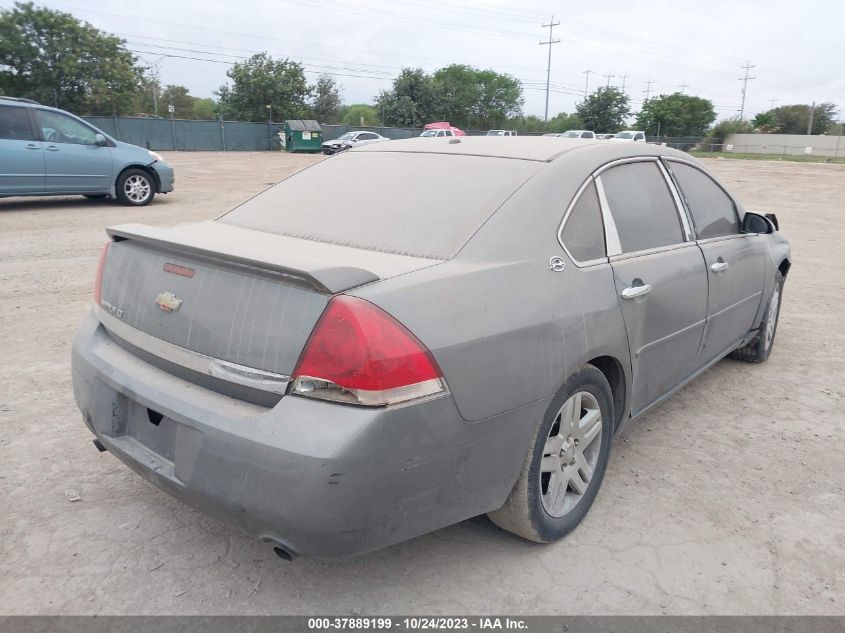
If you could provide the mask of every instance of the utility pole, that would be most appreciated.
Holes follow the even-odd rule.
[[[685,93],[686,88],[690,87],[688,86],[690,85],[685,82],[678,86],[680,89],[680,93],[683,94]]]
[[[545,42],[540,41],[540,45],[548,45],[548,51],[547,74],[546,88],[545,111],[544,121],[548,121],[548,110],[550,86],[550,76],[551,58],[552,44],[560,43],[560,39],[553,39],[553,31],[554,27],[559,25],[561,21],[555,21],[553,14],[551,20],[548,24],[542,24],[542,28],[549,28],[549,39]]]
[[[586,100],[588,93],[589,78],[590,74],[596,72],[589,69],[581,72],[586,75],[585,85],[584,98]]]
[[[649,98],[651,85],[656,82],[653,80],[649,79],[645,82],[647,86],[645,91],[643,91],[645,95],[645,97],[644,101],[647,101]]]
[[[775,106],[775,103],[779,100],[775,99],[771,99],[770,102],[770,110],[773,110]]]
[[[756,79],[756,77],[749,76],[749,71],[756,66],[750,64],[750,61],[747,61],[745,66],[740,67],[745,70],[744,76],[737,79],[743,82],[742,92],[741,90],[742,97],[741,108],[739,118],[743,121],[744,114],[744,110],[746,98],[747,86],[747,82],[750,80]]]
[[[610,80],[616,76],[610,73],[608,73],[602,76],[607,79],[607,88],[611,87],[610,86]]]
[[[624,95],[625,92],[626,82],[627,77],[627,73],[628,72],[624,73],[622,77],[622,82],[621,91]]]
[[[815,107],[815,102],[814,100],[811,106],[810,105],[809,111],[807,131],[807,135],[812,135],[812,130],[814,117]]]

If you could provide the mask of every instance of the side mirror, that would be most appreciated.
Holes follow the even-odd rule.
[[[106,138],[103,134],[99,133],[97,133],[95,137],[95,144],[99,146],[104,146],[108,145],[108,142]]]
[[[742,233],[770,234],[774,232],[774,227],[770,220],[761,215],[747,211],[742,222]]]

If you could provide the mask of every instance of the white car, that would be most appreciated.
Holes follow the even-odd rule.
[[[352,147],[390,140],[390,139],[373,132],[363,131],[350,131],[333,140],[328,141],[321,143],[322,152],[327,155],[334,154],[351,148]]]
[[[595,135],[593,131],[585,130],[569,130],[559,135],[564,138],[573,138],[594,139]]]
[[[610,140],[618,142],[640,142],[645,143],[646,141],[645,131],[621,131],[614,135]]]
[[[486,136],[517,136],[517,132],[512,130],[490,130],[486,132]]]
[[[610,133],[599,133],[595,135],[595,138],[601,140],[605,140],[610,139],[614,137],[614,134]]]
[[[422,132],[419,136],[422,137],[451,137],[456,136],[452,130],[448,129],[430,129]]]

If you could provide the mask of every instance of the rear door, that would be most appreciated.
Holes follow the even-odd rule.
[[[45,192],[44,164],[44,154],[41,143],[34,131],[28,108],[20,106],[0,105],[0,195],[30,194]]]
[[[633,382],[632,413],[637,414],[679,385],[696,370],[698,354],[707,312],[707,277],[701,251],[695,243],[663,167],[655,157],[628,160],[613,164],[597,174],[596,180],[605,217],[608,251],[627,333],[631,357]]]
[[[709,297],[707,323],[702,345],[701,358],[704,364],[733,350],[752,327],[761,302],[765,279],[766,237],[755,234],[742,234],[740,228],[741,224],[736,205],[730,196],[707,174],[694,165],[671,159],[667,164],[689,211],[700,248],[705,259],[709,281]]]
[[[35,109],[34,113],[37,126],[43,140],[46,182],[46,191],[53,193],[84,193],[107,192],[112,184],[112,151],[110,147],[97,145],[96,140],[97,131],[78,120],[59,112]]]

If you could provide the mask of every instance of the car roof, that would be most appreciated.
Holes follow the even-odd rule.
[[[40,105],[38,102],[30,99],[14,97],[0,95],[0,101],[12,102],[6,105]]]
[[[354,149],[354,152],[422,153],[489,157],[547,162],[563,159],[573,154],[583,157],[588,154],[597,161],[605,162],[635,156],[666,155],[690,159],[688,154],[664,146],[649,144],[608,144],[592,139],[534,136],[516,136],[512,142],[503,145],[494,138],[485,136],[466,136],[453,138],[433,139],[421,143],[417,138],[395,140],[388,144],[373,144]]]

